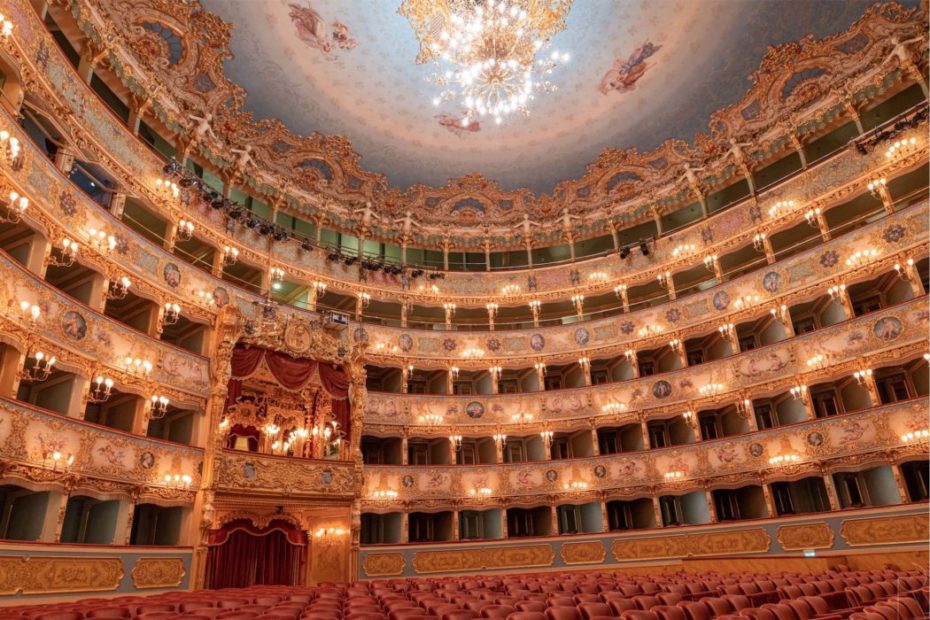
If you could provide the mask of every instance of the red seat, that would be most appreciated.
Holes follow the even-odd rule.
[[[544,612],[548,619],[549,620],[583,620],[577,609],[573,606],[550,606]]]
[[[525,612],[536,612],[543,613],[547,607],[546,602],[538,601],[528,600],[519,602],[515,606],[518,611]]]
[[[127,618],[131,616],[131,610],[127,607],[105,607],[90,610],[84,615],[88,618]]]
[[[657,615],[660,620],[688,620],[687,615],[683,609],[679,607],[671,605],[660,605],[654,607],[650,610]]]
[[[513,606],[507,605],[498,605],[487,605],[480,610],[481,616],[485,618],[500,619],[506,619],[510,614],[515,612],[516,610]]]
[[[753,619],[754,620],[777,620],[775,615],[771,610],[763,608],[745,608],[739,612],[739,616]]]
[[[744,609],[751,608],[752,606],[749,597],[742,595],[724,595],[722,598],[730,604],[730,606],[733,610],[738,612]]]
[[[544,613],[538,611],[516,611],[508,616],[506,620],[548,620]]]
[[[596,616],[615,616],[613,609],[608,604],[601,602],[589,602],[579,605],[578,607],[584,620],[589,620]]]
[[[703,602],[695,601],[682,601],[676,605],[685,611],[688,620],[711,620],[711,614],[710,610]]]
[[[707,606],[710,611],[712,616],[718,616],[730,613],[734,611],[729,602],[721,598],[715,597],[708,597],[701,600]]]
[[[629,620],[659,620],[656,614],[650,611],[640,610],[627,610],[620,616]]]
[[[662,605],[668,606],[677,605],[677,603],[683,600],[683,597],[681,593],[674,592],[659,593],[657,597]]]
[[[470,620],[473,618],[478,617],[477,613],[470,610],[461,610],[457,611],[452,611],[446,612],[441,615],[441,620]]]
[[[638,609],[644,610],[648,610],[657,605],[662,604],[656,596],[644,595],[634,596],[632,599]]]
[[[46,613],[42,613],[36,616],[33,616],[33,620],[79,620],[83,617],[81,613],[69,611],[51,611]]]

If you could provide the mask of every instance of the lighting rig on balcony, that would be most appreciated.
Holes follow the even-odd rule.
[[[57,360],[56,356],[50,356],[41,351],[36,351],[26,362],[20,376],[23,381],[32,383],[44,381],[50,377],[54,369],[54,366]],[[32,364],[28,363],[31,358]]]
[[[542,439],[547,450],[551,446],[551,442],[554,436],[554,432],[550,430],[545,430],[540,432],[540,436]]]
[[[663,474],[663,476],[666,481],[674,481],[683,479],[685,475],[684,471],[676,470],[668,471]]]
[[[682,345],[682,340],[676,338],[669,341],[669,346],[673,351],[680,352]]]
[[[704,257],[703,262],[706,269],[712,272],[715,270],[714,266],[718,259],[719,258],[717,254],[712,254]]]
[[[636,358],[636,354],[634,350],[631,348],[629,348],[624,351],[624,356],[628,363],[632,363],[635,359]]]
[[[127,371],[138,376],[147,376],[151,371],[153,367],[152,363],[146,359],[129,356],[124,357],[124,365]]]
[[[602,405],[601,409],[602,413],[607,414],[614,414],[622,412],[626,410],[626,404],[617,402],[610,402]]]
[[[20,314],[23,320],[34,326],[37,325],[41,317],[41,308],[38,304],[33,304],[27,301],[21,301],[19,305],[20,309]]]
[[[900,436],[901,442],[907,444],[920,443],[927,442],[930,437],[930,430],[926,429],[921,429],[905,433]]]
[[[312,284],[315,290],[318,297],[325,294],[327,288],[327,284],[321,281],[316,281]]]
[[[665,271],[667,272],[661,273],[656,276],[658,284],[663,288],[668,288],[671,275],[671,271]]]
[[[188,489],[192,483],[192,476],[185,474],[169,474],[164,475],[164,484],[168,487],[180,489]]]
[[[776,455],[769,458],[769,464],[774,467],[794,465],[801,461],[801,457],[797,454],[793,453]]]
[[[524,412],[516,413],[511,416],[512,421],[517,424],[523,425],[531,423],[533,421],[534,417],[532,413]]]
[[[380,502],[387,502],[395,500],[399,497],[398,491],[391,489],[380,489],[373,492],[371,496],[372,500]]]
[[[103,231],[93,228],[88,228],[88,235],[91,247],[99,253],[102,254],[107,254],[115,248],[117,244],[116,237]]]
[[[171,302],[166,302],[164,308],[163,321],[163,325],[174,325],[179,322],[181,315],[181,308],[179,304]]]
[[[586,355],[584,355],[578,359],[578,363],[581,368],[583,372],[589,372],[591,365],[591,359]]]
[[[153,419],[161,419],[166,415],[170,402],[166,396],[157,394],[153,394],[150,399],[150,417]]]
[[[89,387],[88,398],[90,402],[99,404],[107,401],[111,396],[114,383],[112,379],[102,375],[98,375]]]
[[[49,265],[62,268],[70,267],[75,263],[79,248],[79,244],[68,238],[64,238],[62,242],[62,247],[59,252],[57,257],[53,254],[49,256],[48,261]]]
[[[126,298],[129,292],[131,285],[131,280],[126,276],[122,276],[116,280],[109,282],[107,293],[107,299],[114,300],[121,300]]]
[[[748,413],[752,410],[752,401],[747,398],[745,399],[741,399],[736,402],[736,409],[738,413],[742,416]]]
[[[689,423],[694,419],[694,412],[690,409],[685,411],[682,415],[683,419]]]
[[[603,271],[595,271],[588,274],[588,279],[593,282],[602,282],[608,280],[608,274]]]
[[[777,202],[769,208],[768,213],[771,218],[776,218],[789,210],[793,210],[796,204],[794,200],[783,200]]]
[[[699,392],[702,397],[713,397],[718,395],[724,391],[724,385],[717,383],[710,383],[704,385],[699,388]]]
[[[431,426],[436,426],[440,425],[444,423],[444,415],[435,413],[426,413],[418,416],[417,420],[419,424]]]
[[[184,219],[180,219],[176,228],[176,239],[182,241],[187,241],[192,238],[195,227],[192,221]]]
[[[888,148],[885,153],[886,158],[891,159],[895,157],[912,151],[917,148],[917,140],[915,136],[910,138],[897,141]]]
[[[894,269],[898,276],[904,280],[909,282],[910,278],[908,269],[913,268],[914,264],[915,264],[913,258],[908,258],[906,261],[906,267],[902,266],[899,262],[894,264]]]
[[[789,392],[792,397],[797,400],[802,400],[807,392],[807,386],[803,384],[799,384],[790,388]]]
[[[8,202],[5,206],[4,213],[0,215],[0,223],[8,223],[15,224],[21,221],[23,215],[29,204],[29,200],[24,196],[19,195],[16,191],[10,191],[8,198]]]
[[[492,381],[497,382],[500,378],[503,371],[502,367],[498,365],[494,365],[489,367],[488,371],[491,375]]]
[[[786,320],[790,318],[790,313],[788,312],[788,308],[786,304],[781,304],[780,306],[776,306],[770,309],[770,313],[774,318],[782,320]]]
[[[758,252],[764,251],[765,247],[766,233],[756,233],[753,238],[753,245],[754,249]]]
[[[453,380],[454,380],[458,379],[460,375],[460,371],[459,367],[455,366],[451,366],[449,370],[451,376]]]
[[[868,190],[875,198],[882,199],[882,191],[886,188],[887,184],[887,180],[885,177],[881,177],[869,182],[867,185]]]
[[[3,151],[11,166],[15,170],[19,170],[22,166],[24,162],[23,158],[23,154],[19,140],[13,136],[6,130],[0,130],[0,145],[3,149]]]
[[[873,375],[872,369],[861,369],[863,370],[858,370],[853,373],[854,379],[856,380],[857,384],[861,386],[866,385]]]
[[[209,291],[201,289],[196,289],[192,292],[194,296],[199,303],[206,306],[211,306],[215,305],[215,298],[213,293]]]
[[[567,491],[576,492],[586,491],[588,488],[588,483],[584,481],[578,480],[573,480],[563,484],[563,490]]]
[[[45,466],[55,471],[67,471],[71,466],[75,460],[72,454],[65,455],[59,450],[45,452],[44,457]]]
[[[462,446],[463,436],[459,434],[451,434],[448,438],[455,451],[460,450]]]
[[[238,260],[239,250],[236,248],[228,245],[224,245],[222,257],[222,266],[227,267],[234,265]]]
[[[874,248],[866,248],[868,249],[855,251],[851,256],[847,258],[845,262],[848,267],[855,268],[863,266],[877,259],[880,255],[880,251]]]
[[[805,219],[809,225],[814,226],[818,226],[818,219],[821,214],[821,208],[817,207],[808,210],[805,214]]]
[[[827,289],[828,295],[834,300],[840,299],[846,290],[846,284],[840,284],[838,285],[834,285]]]
[[[492,302],[486,304],[485,307],[488,313],[489,317],[493,318],[497,315],[499,308],[499,304]]]

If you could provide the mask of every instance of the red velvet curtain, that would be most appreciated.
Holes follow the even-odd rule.
[[[307,539],[305,533],[289,522],[282,520],[274,520],[265,528],[257,528],[247,519],[237,519],[228,523],[221,528],[210,532],[206,571],[206,588],[245,587],[264,584],[283,585],[300,585],[303,581],[307,558]]]
[[[302,358],[294,358],[286,354],[257,347],[247,347],[237,346],[233,352],[231,363],[232,376],[228,386],[227,406],[233,404],[242,391],[242,380],[250,376],[256,371],[263,360],[271,373],[280,384],[287,389],[296,390],[302,387],[313,377],[314,371],[318,371],[321,384],[331,398],[334,417],[347,436],[350,437],[351,409],[348,397],[349,380],[345,370],[330,364]]]

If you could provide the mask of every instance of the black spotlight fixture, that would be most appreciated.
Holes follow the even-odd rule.
[[[648,256],[650,252],[647,241],[641,241],[639,246],[640,248],[641,254],[644,256]]]
[[[354,264],[357,260],[357,256],[346,256],[343,262],[346,266],[350,266]]]
[[[230,210],[228,214],[230,218],[236,221],[240,220],[244,214],[243,210],[240,208],[235,208]]]
[[[630,252],[630,248],[627,246],[623,246],[620,250],[619,255],[620,259],[625,259],[629,256]]]
[[[338,251],[333,251],[328,254],[327,259],[330,261],[339,261],[341,257],[341,256]]]
[[[258,219],[254,217],[251,217],[246,220],[245,225],[247,228],[252,229],[258,227],[259,223]]]
[[[285,230],[281,229],[276,229],[273,234],[273,239],[278,242],[284,241],[288,238],[288,234]]]
[[[424,275],[424,271],[421,269],[415,269],[411,271],[410,276],[413,278],[418,278]]]
[[[273,230],[272,226],[266,222],[262,222],[259,227],[259,233],[264,236],[270,234]]]
[[[313,250],[313,246],[310,241],[306,239],[302,241],[300,246],[303,251],[308,252],[312,252]]]
[[[224,206],[224,202],[221,200],[212,200],[210,204],[213,209],[218,210],[222,209]]]

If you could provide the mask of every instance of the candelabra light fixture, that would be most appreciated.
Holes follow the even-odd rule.
[[[444,415],[436,413],[429,413],[425,414],[419,415],[417,419],[419,424],[431,426],[435,426],[443,424],[444,420]]]
[[[201,289],[195,289],[193,292],[194,297],[196,298],[198,302],[202,304],[207,306],[211,306],[215,305],[215,298],[213,293],[209,291]]]
[[[460,374],[460,369],[456,366],[452,366],[449,370],[451,376],[453,380],[458,379]]]
[[[181,308],[179,304],[171,302],[166,302],[164,308],[163,321],[163,325],[175,325],[180,321],[181,315]]]
[[[881,195],[884,189],[887,185],[887,180],[884,176],[871,181],[867,184],[867,188],[870,193],[875,197],[881,199],[882,197]]]
[[[671,470],[673,471],[668,471],[663,474],[664,479],[667,481],[674,481],[683,479],[685,475],[683,471],[678,470]]]
[[[164,475],[164,485],[173,488],[186,489],[190,487],[192,483],[192,476],[185,474],[169,474]]]
[[[807,392],[807,386],[803,384],[799,384],[790,388],[789,392],[792,397],[797,400],[801,400]]]
[[[496,303],[492,302],[485,305],[488,315],[492,317],[496,316],[500,306]]]
[[[516,413],[511,416],[512,421],[517,424],[527,424],[532,422],[534,418],[533,414],[528,412],[523,412],[519,413]]]
[[[5,15],[0,14],[0,33],[4,38],[8,38],[12,34],[13,28],[13,22],[4,16]]]
[[[115,249],[117,242],[116,238],[111,234],[106,233],[105,231],[93,228],[88,228],[88,235],[90,244],[96,251],[102,254],[106,254]]]
[[[506,297],[512,296],[518,294],[521,290],[519,285],[515,284],[508,284],[503,286],[501,290],[501,294]]]
[[[462,353],[462,357],[466,359],[475,359],[483,357],[485,355],[485,351],[483,349],[475,347],[471,347],[463,350]]]
[[[740,310],[752,307],[760,303],[762,297],[758,294],[748,294],[736,298],[733,303],[735,309]]]
[[[880,255],[880,251],[874,248],[868,248],[863,250],[858,250],[848,257],[845,262],[848,267],[854,268],[862,266],[877,259]]]
[[[88,395],[88,400],[93,403],[102,403],[107,401],[111,396],[114,383],[112,379],[102,375],[98,375],[90,385]]]
[[[168,398],[163,395],[153,394],[150,399],[150,417],[153,419],[161,419],[166,415],[170,402]]]
[[[269,276],[271,289],[276,291],[281,289],[284,279],[285,275],[285,271],[281,268],[277,267],[271,267],[269,270]]]
[[[503,433],[497,433],[493,435],[492,434],[492,438],[498,446],[503,447],[506,442],[507,435]]]
[[[457,307],[455,303],[451,302],[445,302],[442,306],[446,314],[449,318],[453,317],[455,313]]]
[[[24,196],[19,195],[16,191],[10,191],[4,213],[0,215],[0,223],[8,223],[15,224],[21,221],[21,219],[29,204],[29,200]]]
[[[58,252],[58,256],[51,254],[48,260],[49,264],[56,267],[66,268],[71,266],[75,263],[79,248],[79,244],[68,238],[64,238],[62,242],[62,247]]]
[[[753,238],[753,245],[754,249],[758,252],[764,251],[765,247],[765,241],[767,237],[766,233],[756,233]]]
[[[44,459],[46,466],[54,471],[65,471],[71,467],[75,459],[72,454],[65,455],[59,450],[55,450],[44,453]]]
[[[818,206],[814,208],[810,209],[805,213],[805,219],[809,225],[814,226],[818,226],[818,220],[821,214],[821,210]]]
[[[623,295],[628,291],[628,285],[624,284],[620,284],[614,287],[614,291],[618,298],[622,299]]]
[[[187,241],[192,238],[195,227],[192,221],[184,219],[179,219],[176,229],[176,239],[182,241]]]
[[[678,338],[673,338],[675,339],[670,340],[668,344],[671,349],[676,352],[681,350],[682,345],[682,341]]]
[[[866,369],[858,370],[853,373],[854,378],[859,386],[866,385],[873,375],[872,369]]]
[[[41,351],[36,351],[33,355],[27,358],[20,376],[23,381],[32,383],[45,381],[51,376],[57,359],[55,356],[51,356]]]
[[[618,402],[610,402],[602,405],[601,409],[602,413],[609,414],[614,414],[622,412],[626,410],[626,404]]]
[[[693,244],[680,244],[674,248],[671,254],[673,258],[677,258],[686,254],[693,254],[697,250],[697,246]]]
[[[432,100],[435,106],[451,101],[462,112],[461,127],[467,127],[485,117],[492,118],[499,125],[507,115],[517,112],[528,116],[530,102],[537,93],[554,91],[557,87],[547,78],[556,68],[569,60],[569,54],[555,51],[543,56],[542,52],[549,44],[551,37],[565,28],[565,18],[574,0],[489,0],[478,2],[467,0],[404,0],[398,12],[408,19],[416,34],[420,45],[417,61],[422,64],[433,62],[438,70],[429,77],[442,91]]]
[[[20,170],[23,164],[22,150],[18,139],[10,134],[8,130],[0,130],[0,144],[3,148],[13,170]],[[3,28],[5,32],[6,27],[4,23]]]
[[[563,484],[563,490],[568,491],[574,492],[585,491],[588,489],[588,484],[586,481],[578,480],[573,480]]]
[[[366,292],[359,292],[358,295],[358,299],[360,303],[362,308],[367,308],[370,304],[371,299],[371,295]]]
[[[603,271],[595,271],[588,274],[588,280],[595,282],[602,282],[608,280],[608,274]]]
[[[793,210],[796,203],[792,200],[782,200],[777,202],[769,208],[768,213],[771,218],[775,218],[789,210]]]
[[[228,245],[224,245],[222,257],[222,266],[227,267],[234,265],[238,260],[239,250],[236,248]]]
[[[709,383],[704,385],[699,388],[699,392],[702,397],[710,397],[718,395],[724,391],[724,385],[717,383]]]
[[[165,177],[155,179],[156,190],[164,195],[165,197],[178,198],[181,193],[177,184],[169,178]]]
[[[545,444],[549,446],[554,436],[554,432],[550,430],[545,430],[540,432],[540,436]]]
[[[27,301],[21,301],[19,305],[20,309],[20,314],[23,320],[34,326],[37,325],[41,317],[41,307],[37,304],[33,304]]]
[[[468,490],[468,494],[473,497],[489,497],[493,495],[493,489],[486,487],[474,487]]]
[[[668,288],[671,277],[671,271],[667,271],[656,276],[658,284],[663,288]]]
[[[398,491],[391,489],[378,489],[371,494],[371,499],[375,501],[384,502],[396,500],[399,496]]]
[[[796,464],[801,461],[801,457],[797,454],[793,453],[783,454],[773,456],[769,458],[769,464],[774,467],[791,465]]]
[[[722,337],[727,338],[732,336],[736,326],[732,323],[724,323],[718,327],[718,331]]]
[[[908,258],[906,261],[906,268],[899,263],[894,263],[894,269],[898,276],[906,281],[910,281],[910,277],[908,269],[913,267],[915,263],[913,258]]]
[[[717,254],[712,254],[704,257],[703,261],[704,267],[710,271],[714,271],[715,267],[714,267],[719,258]]]
[[[325,528],[321,527],[314,532],[314,537],[322,540],[343,538],[348,532],[346,529],[339,527],[327,527]]]
[[[313,286],[318,297],[324,295],[327,289],[327,284],[321,281],[314,281]]]
[[[828,295],[834,300],[838,299],[845,293],[846,289],[846,284],[840,284],[829,287],[827,290]]]
[[[448,438],[453,447],[453,449],[457,451],[461,449],[463,439],[462,435],[458,434],[451,434]]]
[[[886,158],[890,159],[894,157],[914,150],[917,146],[917,140],[915,136],[908,139],[898,140],[887,149],[885,153]]]
[[[930,437],[930,430],[926,429],[922,429],[920,430],[910,431],[901,435],[900,438],[901,442],[907,444],[927,442]]]
[[[146,359],[131,356],[127,356],[123,359],[126,370],[136,375],[143,376],[149,375],[153,367],[152,363]]]
[[[117,279],[110,281],[107,292],[107,298],[113,300],[121,300],[126,298],[129,292],[131,285],[131,280],[126,276],[122,276]]]
[[[644,338],[660,334],[665,330],[659,325],[653,324],[642,326],[638,332],[639,336]]]

